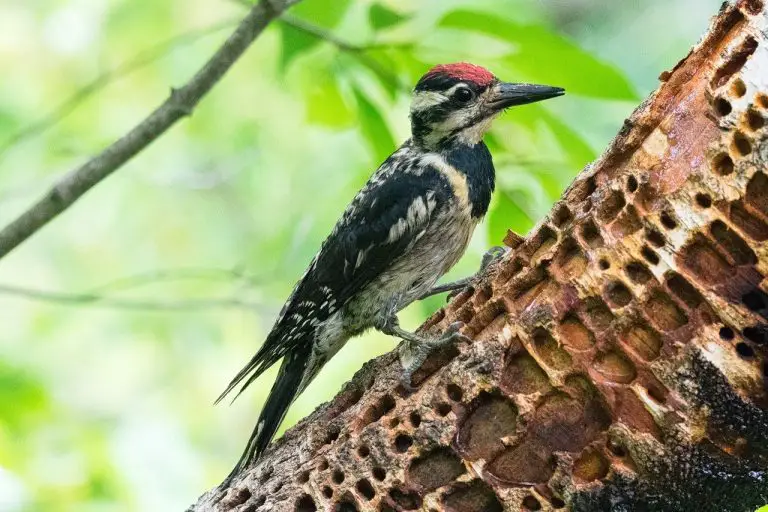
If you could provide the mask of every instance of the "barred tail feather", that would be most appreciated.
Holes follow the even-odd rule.
[[[286,413],[291,404],[300,391],[309,359],[310,351],[306,350],[292,351],[284,357],[277,377],[259,417],[258,422],[239,461],[225,481],[229,481],[243,471],[259,458],[266,449],[283,420]]]

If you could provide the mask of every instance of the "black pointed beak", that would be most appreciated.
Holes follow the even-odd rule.
[[[494,88],[492,98],[489,102],[492,108],[501,110],[508,107],[532,103],[564,95],[566,91],[562,88],[543,85],[499,82]]]

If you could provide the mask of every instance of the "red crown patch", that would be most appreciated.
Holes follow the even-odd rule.
[[[470,63],[460,62],[461,63],[444,64],[435,66],[424,76],[427,77],[442,74],[455,78],[459,80],[473,82],[481,86],[485,86],[489,84],[494,80],[494,76],[491,72],[484,68]]]

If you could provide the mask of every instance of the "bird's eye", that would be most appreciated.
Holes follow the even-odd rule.
[[[467,103],[473,99],[474,99],[474,94],[472,90],[465,86],[457,89],[454,94],[454,98],[461,103]]]

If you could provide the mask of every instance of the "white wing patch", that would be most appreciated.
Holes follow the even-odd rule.
[[[425,196],[419,196],[415,198],[406,211],[405,217],[400,218],[390,229],[385,243],[391,243],[399,240],[410,227],[421,225],[426,225],[436,205],[434,198],[434,194],[428,194]]]
[[[357,253],[354,270],[355,269],[356,270],[360,268],[364,262],[367,255],[371,248],[370,245],[367,249],[361,250]]]

